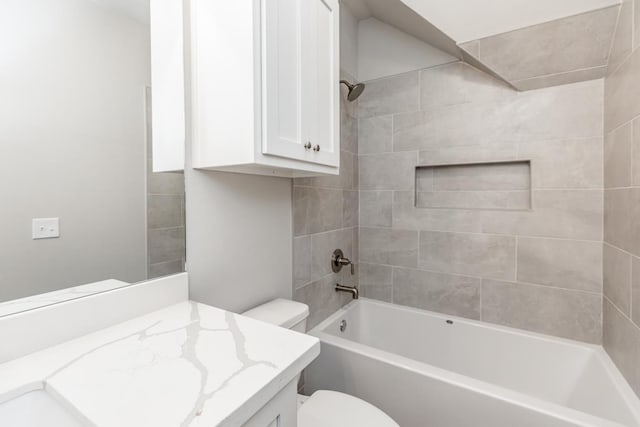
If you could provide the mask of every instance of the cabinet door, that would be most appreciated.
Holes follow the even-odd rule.
[[[311,153],[310,148],[305,148],[306,138],[302,131],[301,114],[302,109],[301,30],[302,3],[309,0],[261,0],[261,8],[262,64],[262,127],[263,131],[262,152],[271,155],[300,160],[307,160]]]
[[[302,110],[302,127],[303,133],[312,144],[312,155],[309,161],[320,164],[338,167],[340,150],[339,129],[339,13],[338,0],[304,0],[302,8],[302,97],[303,101]]]
[[[339,29],[338,0],[261,0],[262,68],[263,77],[262,100],[263,139],[262,148],[264,154],[338,167],[339,161]]]

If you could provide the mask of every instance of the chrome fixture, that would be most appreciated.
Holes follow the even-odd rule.
[[[345,80],[340,80],[340,83],[346,85],[348,89],[347,100],[352,102],[356,100],[363,92],[365,88],[365,84],[364,83],[360,83],[352,84]]]
[[[351,265],[351,275],[354,275],[355,271],[354,270],[354,265],[351,260],[345,257],[343,251],[340,249],[336,249],[333,253],[331,257],[331,263],[332,271],[336,273],[340,272],[343,266],[347,265]]]
[[[336,284],[335,287],[336,292],[347,292],[352,294],[353,299],[358,299],[359,297],[359,291],[357,287],[353,286],[346,286],[338,284]]]
[[[347,326],[347,321],[343,319],[341,321],[339,326],[340,332],[344,332],[346,330]]]
[[[313,151],[318,152],[320,151],[320,145],[316,144],[313,148]]]
[[[312,147],[312,146],[311,142],[306,142],[308,143],[304,144],[304,148],[307,150],[311,149]]]

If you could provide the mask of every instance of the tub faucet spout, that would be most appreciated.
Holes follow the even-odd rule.
[[[358,299],[359,297],[359,291],[357,287],[355,286],[345,286],[340,284],[336,284],[335,288],[336,292],[347,292],[352,294],[353,299]]]

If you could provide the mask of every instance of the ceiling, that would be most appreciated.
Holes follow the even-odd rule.
[[[342,4],[347,6],[358,20],[365,19],[373,17],[387,24],[397,28],[455,57],[460,58],[461,56],[455,41],[444,33],[434,25],[405,4],[404,0],[341,0]]]
[[[414,19],[417,15],[425,26],[425,20],[432,30],[442,34],[437,40],[441,41],[443,35],[458,43],[469,41],[581,13],[619,4],[621,0],[341,0],[359,20],[373,17],[388,24],[395,26],[412,35],[433,44],[424,38],[428,31],[420,28],[419,20]]]
[[[118,13],[126,15],[142,23],[149,24],[149,0],[90,0],[105,7],[113,10]]]

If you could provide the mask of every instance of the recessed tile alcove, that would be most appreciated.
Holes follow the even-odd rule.
[[[473,163],[467,164],[447,164],[432,166],[417,166],[416,171],[416,186],[415,203],[418,208],[479,209],[490,210],[531,210],[531,166],[530,161],[511,161],[507,162]]]

